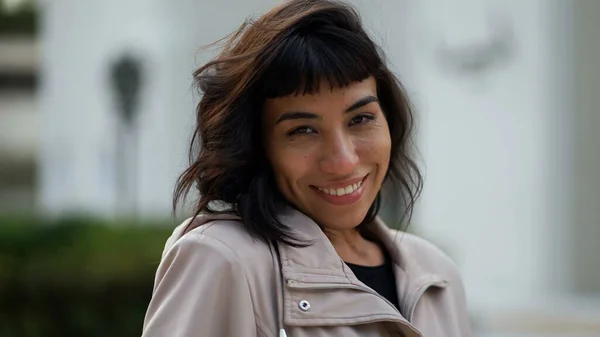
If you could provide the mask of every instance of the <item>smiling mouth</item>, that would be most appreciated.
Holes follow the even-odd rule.
[[[367,176],[366,176],[357,182],[348,185],[343,187],[331,188],[322,187],[316,186],[311,186],[314,188],[328,195],[333,196],[342,196],[349,195],[359,190]]]

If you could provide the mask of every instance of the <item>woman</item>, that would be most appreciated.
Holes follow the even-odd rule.
[[[471,335],[461,280],[454,263],[428,242],[408,234],[392,231],[377,217],[383,183],[388,180],[405,195],[405,215],[409,215],[422,183],[410,153],[412,112],[403,89],[385,64],[379,49],[366,34],[355,11],[346,5],[330,0],[294,0],[283,3],[254,22],[244,24],[229,40],[217,57],[194,73],[203,95],[198,107],[191,166],[179,177],[174,204],[195,185],[200,193],[196,215],[178,227],[167,242],[157,275],[143,330],[143,337],[248,337],[269,336],[310,337],[327,336],[392,336],[463,337]]]

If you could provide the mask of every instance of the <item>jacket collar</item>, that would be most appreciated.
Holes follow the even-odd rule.
[[[309,217],[294,209],[289,209],[278,219],[294,230],[295,237],[306,242],[312,242],[310,246],[298,247],[277,243],[281,261],[281,271],[285,285],[283,290],[285,303],[284,322],[287,326],[320,324],[332,314],[326,310],[312,314],[323,319],[319,320],[304,318],[297,313],[297,306],[294,302],[301,298],[307,289],[343,289],[350,288],[364,291],[363,307],[365,311],[350,302],[346,306],[340,305],[336,308],[347,308],[345,313],[336,312],[336,316],[348,318],[352,321],[334,320],[337,324],[352,323],[350,324],[364,323],[384,320],[398,323],[399,327],[406,336],[420,336],[417,330],[388,302],[376,294],[359,280],[339,256],[332,245],[319,226]],[[443,287],[448,283],[443,277],[423,268],[401,243],[404,233],[390,230],[381,219],[377,218],[374,222],[367,225],[366,229],[382,243],[394,262],[397,290],[401,300],[402,312],[410,316],[419,297],[428,286]]]
[[[341,259],[328,239],[319,226],[310,218],[304,214],[294,209],[287,209],[278,219],[293,229],[295,237],[305,242],[313,242],[307,247],[294,247],[283,244],[278,244],[282,260],[282,272],[291,278],[299,281],[324,280],[336,280],[340,278],[348,282],[356,279],[350,270]],[[398,272],[397,278],[409,283],[419,283],[424,280],[432,280],[447,281],[433,270],[427,270],[421,266],[415,256],[401,244],[405,233],[390,229],[378,216],[375,220],[366,226],[366,230],[375,236],[384,246],[387,252],[391,257]]]

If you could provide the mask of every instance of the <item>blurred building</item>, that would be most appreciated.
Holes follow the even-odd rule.
[[[453,257],[463,273],[474,317],[486,330],[505,335],[515,332],[564,332],[568,336],[598,334],[600,318],[600,204],[600,137],[594,131],[600,120],[596,107],[600,106],[600,44],[598,40],[600,1],[529,0],[379,1],[355,1],[370,30],[387,51],[388,59],[410,92],[419,114],[419,146],[425,173],[425,190],[414,220],[413,229],[436,243]],[[0,163],[9,157],[15,173],[39,165],[39,184],[23,184],[10,190],[0,186],[0,202],[34,199],[45,214],[91,213],[101,216],[132,214],[144,217],[169,216],[174,181],[186,163],[187,146],[191,135],[196,94],[191,77],[192,70],[214,54],[200,47],[219,39],[237,27],[248,15],[259,14],[278,2],[274,0],[181,0],[175,1],[141,0],[89,2],[67,0],[42,3],[40,41],[13,42],[10,48],[0,40],[0,76],[22,62],[27,74],[39,72],[42,84],[37,92],[29,85],[14,89],[0,88]],[[140,86],[135,86],[134,76],[124,76],[120,84],[140,95],[131,122],[124,122],[114,76],[115,66],[128,59],[139,60]],[[12,55],[32,55],[39,44],[41,58]],[[384,215],[393,218],[396,210],[388,206]]]
[[[0,1],[0,212],[27,212],[35,209],[37,194],[36,176],[38,165],[38,151],[40,142],[39,117],[39,111],[37,105],[37,76],[39,72],[39,45],[34,32],[35,28],[33,24],[33,12],[28,6],[30,1]]]
[[[421,118],[420,146],[427,168],[425,191],[419,210],[417,226],[425,236],[445,245],[463,270],[473,308],[482,316],[493,317],[489,323],[502,329],[515,324],[524,327],[545,326],[548,332],[560,331],[560,326],[585,322],[600,322],[600,261],[600,245],[596,244],[600,236],[600,153],[597,149],[600,139],[593,127],[600,122],[598,111],[600,44],[595,36],[600,27],[594,17],[600,13],[600,1],[461,1],[445,2],[429,0],[409,3],[405,18],[408,22],[406,52],[412,56],[403,69],[408,77]],[[512,317],[505,321],[502,312],[519,312],[523,316],[518,324]]]

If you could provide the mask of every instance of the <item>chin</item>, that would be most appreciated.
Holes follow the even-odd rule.
[[[359,211],[355,210],[347,212],[329,212],[326,214],[313,216],[313,220],[321,226],[331,229],[341,230],[345,230],[354,228],[361,224],[365,217],[367,216],[369,208]]]

